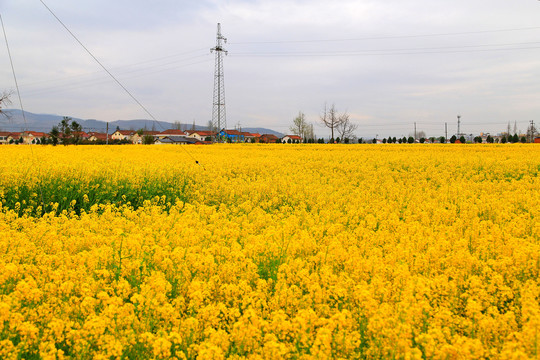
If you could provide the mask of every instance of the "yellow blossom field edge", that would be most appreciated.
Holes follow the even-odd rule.
[[[43,212],[39,217],[4,206],[0,212],[0,356],[4,359],[144,359],[289,358],[310,359],[336,358],[481,359],[539,358],[540,354],[540,250],[539,193],[540,151],[533,145],[489,146],[401,145],[224,145],[189,148],[190,154],[175,146],[151,147],[66,147],[0,148],[2,158],[0,188],[7,189],[48,179],[65,179],[73,188],[96,179],[109,179],[103,187],[136,187],[146,179],[155,179],[157,184],[182,184],[184,197],[171,198],[157,190],[136,207],[126,201],[90,203],[88,209]],[[194,164],[191,155],[198,159],[204,167]]]

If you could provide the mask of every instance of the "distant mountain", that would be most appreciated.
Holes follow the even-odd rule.
[[[26,129],[30,130],[46,132],[50,131],[53,126],[59,124],[63,117],[59,115],[45,114],[38,114],[25,111],[23,119],[22,111],[17,109],[7,109],[2,111],[9,117],[0,116],[0,131],[22,131]],[[137,119],[133,120],[118,120],[109,122],[109,133],[113,133],[117,127],[123,130],[137,130],[143,128],[150,130],[162,131],[168,129],[174,128],[175,124],[162,121],[157,122],[152,120],[142,119]],[[106,132],[107,122],[94,119],[83,119],[72,117],[72,119],[82,125],[84,131]],[[242,131],[264,134],[273,134],[280,137],[285,135],[267,128],[242,128]],[[187,129],[192,129],[192,124],[181,124],[182,128]],[[195,125],[196,130],[207,130],[207,127]]]

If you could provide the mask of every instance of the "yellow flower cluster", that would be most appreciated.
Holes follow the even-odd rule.
[[[0,147],[0,285],[0,359],[38,358],[47,359],[283,359],[540,359],[540,147],[532,145],[278,145],[235,144],[183,148],[176,146]],[[53,183],[56,198],[65,197],[65,210],[40,213],[20,211],[25,205],[42,206],[41,199],[49,199]],[[124,198],[143,186],[151,190],[138,208]],[[98,186],[118,202],[85,193]],[[19,194],[15,203],[4,194]],[[47,181],[48,187],[32,186]]]

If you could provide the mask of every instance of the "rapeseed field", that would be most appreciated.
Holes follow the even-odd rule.
[[[540,359],[540,147],[533,144],[494,145],[229,145],[203,146],[0,146],[0,359],[507,359]]]

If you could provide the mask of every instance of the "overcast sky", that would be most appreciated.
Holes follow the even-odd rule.
[[[96,57],[158,120],[205,125],[211,119],[215,56],[209,50],[215,45],[217,22],[221,23],[223,35],[228,38],[228,55],[224,60],[227,127],[266,127],[285,133],[300,110],[304,112],[320,137],[330,133],[320,125],[319,117],[326,103],[349,113],[352,121],[358,124],[357,136],[407,136],[414,131],[414,123],[429,136],[444,136],[444,123],[448,123],[448,135],[456,133],[457,115],[461,114],[462,132],[470,133],[505,131],[508,121],[524,132],[531,119],[540,124],[540,1],[536,0],[353,0],[264,0],[196,1],[174,0],[42,0]],[[149,118],[143,109],[122,90],[71,36],[39,0],[0,0],[0,11],[4,23],[25,111],[108,121]],[[4,40],[0,50],[0,90],[16,89]],[[15,96],[12,108],[21,108]]]

